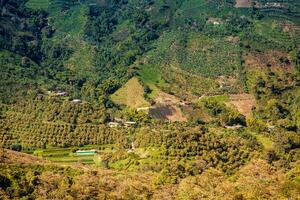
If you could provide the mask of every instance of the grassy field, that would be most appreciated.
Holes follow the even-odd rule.
[[[126,169],[127,170],[131,171],[138,170],[138,168],[142,168],[142,166],[151,166],[158,162],[161,162],[161,150],[158,148],[154,147],[151,147],[147,148],[138,148],[132,153],[129,154],[131,155],[125,158],[126,159],[121,159],[115,162],[111,163],[109,167],[113,169],[122,170]],[[138,165],[136,164],[139,163]]]
[[[160,91],[159,87],[160,88],[162,87],[166,84],[163,78],[162,77],[161,73],[158,68],[150,66],[144,66],[140,68],[139,72],[139,76],[141,80],[143,83],[151,88],[151,93],[147,95],[150,99],[154,99]]]
[[[162,85],[164,84],[164,80],[162,78],[161,74],[157,68],[149,66],[144,66],[140,68],[139,75],[141,80],[147,85]]]
[[[150,106],[149,102],[146,101],[144,97],[144,88],[139,81],[138,78],[134,77],[135,78],[130,79],[126,84],[112,95],[111,96],[111,100],[115,103],[119,105],[124,105],[128,106],[132,108],[146,107]]]

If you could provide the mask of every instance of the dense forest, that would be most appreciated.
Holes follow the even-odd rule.
[[[300,195],[300,3],[296,0],[222,0],[218,1],[202,0],[0,0],[0,199],[209,199],[297,199]],[[77,156],[78,150],[98,152],[92,156]]]

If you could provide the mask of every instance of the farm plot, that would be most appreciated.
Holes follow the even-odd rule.
[[[95,156],[102,153],[107,152],[112,152],[113,150],[113,146],[109,145],[103,145],[99,146],[85,146],[81,148],[52,148],[40,150],[31,151],[25,152],[27,153],[35,155],[49,161],[51,161],[55,163],[66,164],[74,164],[78,163],[85,164],[95,164]],[[98,150],[97,150],[97,154],[93,155],[88,154],[86,155],[79,155],[75,152],[80,149],[81,150],[100,149]]]
[[[227,106],[236,108],[240,113],[247,117],[250,117],[252,114],[252,109],[256,104],[256,102],[254,96],[250,94],[237,94],[233,95],[230,95],[230,101],[226,102],[226,104]]]
[[[184,115],[179,106],[181,102],[180,99],[174,96],[160,91],[154,100],[155,101],[155,105],[149,110],[149,114],[153,117],[160,119],[163,119],[168,120],[173,122],[177,121],[181,121],[182,122],[187,121],[187,119]]]
[[[252,3],[252,1],[250,0],[236,0],[236,2],[235,7],[238,8],[250,8]]]
[[[149,112],[149,114],[153,117],[160,119],[165,119],[174,122],[178,121],[182,122],[187,121],[187,119],[182,112],[177,106],[173,105],[161,105],[150,109]]]

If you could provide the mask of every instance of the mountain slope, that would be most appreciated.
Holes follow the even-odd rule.
[[[168,199],[220,198],[237,199],[265,198],[272,199],[296,198],[299,190],[300,128],[300,10],[298,1],[262,0],[255,1],[225,0],[220,1],[202,0],[52,0],[1,0],[0,8],[0,147],[16,150],[40,156],[55,163],[50,165],[25,163],[26,169],[21,169],[17,161],[20,156],[8,165],[6,161],[1,163],[0,180],[5,182],[5,187],[0,186],[0,194],[7,198],[57,198],[84,199],[94,198],[127,199],[161,199],[163,195]],[[67,168],[61,163],[75,166],[81,162],[81,168]],[[93,155],[77,155],[78,149]],[[229,192],[224,194],[225,187]]]

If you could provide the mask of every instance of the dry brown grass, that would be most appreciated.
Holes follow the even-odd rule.
[[[279,25],[282,29],[285,32],[290,34],[291,37],[296,36],[300,34],[300,26],[299,26],[294,23],[287,21],[283,21],[279,23]]]
[[[252,108],[256,105],[256,101],[253,95],[249,94],[237,94],[233,95],[230,95],[230,101],[225,104],[228,106],[233,107],[237,109],[240,113],[247,117],[251,117],[252,113]]]
[[[47,161],[42,159],[35,156],[33,156],[28,154],[15,151],[5,149],[1,149],[1,156],[0,163],[4,163],[11,164],[15,163],[22,164],[41,164],[50,163]]]

